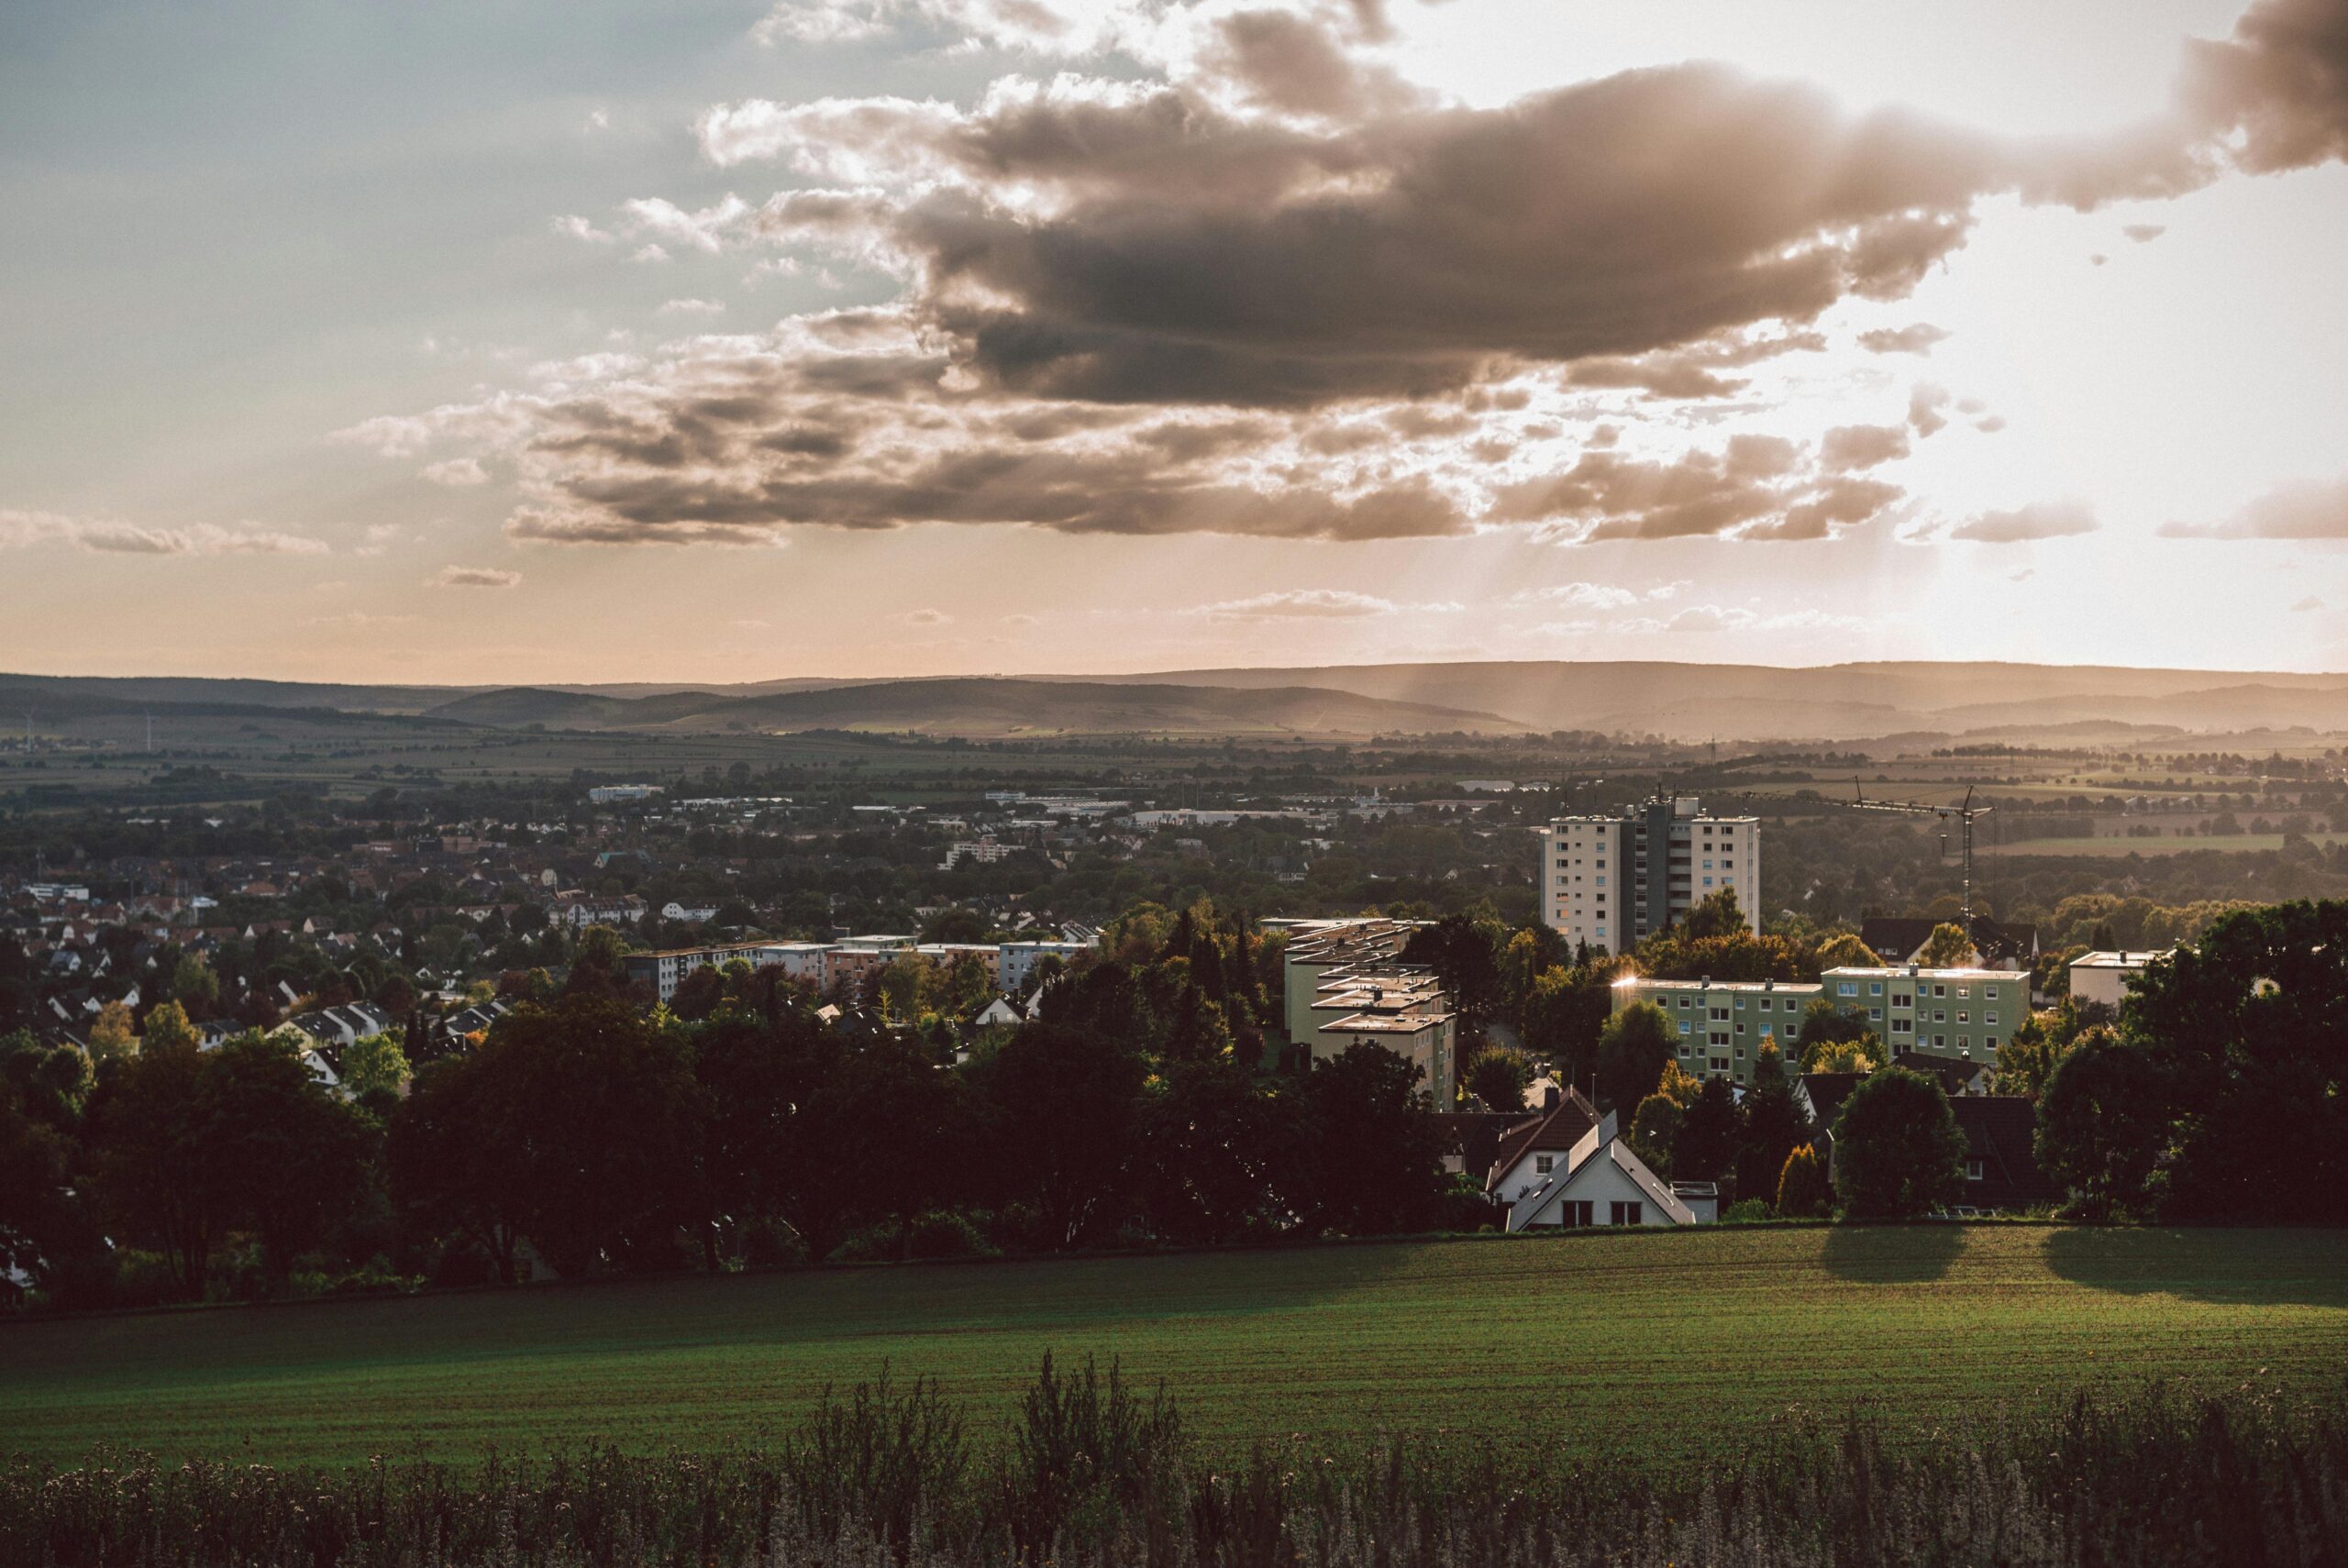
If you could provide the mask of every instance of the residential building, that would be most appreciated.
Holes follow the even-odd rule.
[[[2125,998],[2131,984],[2153,963],[2168,958],[2174,953],[2173,949],[2144,951],[2091,951],[2068,965],[2069,994],[2079,1000],[2099,1002],[2117,1010]]]
[[[1505,1227],[1512,1233],[1536,1227],[1689,1225],[1700,1222],[1697,1214],[1642,1162],[1619,1133],[1617,1114],[1611,1110],[1576,1143],[1566,1157],[1531,1193],[1510,1203]]]
[[[1047,955],[1056,955],[1066,963],[1074,963],[1078,957],[1093,950],[1094,944],[1089,942],[1031,940],[1002,943],[999,970],[1000,987],[1007,993],[1016,994],[1024,987],[1037,962]]]
[[[2002,923],[1977,914],[1968,925],[1961,919],[1944,922],[1928,917],[1872,917],[1862,922],[1861,939],[1882,961],[1896,966],[1918,962],[1933,932],[1944,922],[1966,930],[1973,947],[1972,962],[1978,966],[2010,971],[2027,971],[2040,954],[2035,926],[2028,923]]]
[[[703,967],[722,967],[737,960],[748,964],[754,969],[792,966],[794,955],[821,954],[824,949],[812,944],[753,943],[628,954],[622,958],[631,982],[648,988],[656,1000],[664,1004],[671,1000],[682,980]]]
[[[1486,1169],[1485,1193],[1496,1200],[1512,1203],[1531,1195],[1562,1165],[1567,1164],[1575,1148],[1601,1120],[1592,1101],[1570,1087],[1560,1093],[1537,1119],[1509,1129]]]
[[[1998,1050],[2029,1015],[2028,978],[2011,971],[1979,968],[1924,968],[1911,965],[1904,966],[1852,966],[1831,969],[1821,975],[1826,999],[1839,1008],[1859,1010],[1892,1053],[1914,1052],[1994,1066]]]
[[[1364,918],[1345,920],[1266,920],[1265,927],[1290,934],[1284,959],[1284,1017],[1289,1041],[1317,1060],[1335,1056],[1356,1043],[1375,1043],[1403,1056],[1420,1068],[1422,1084],[1438,1110],[1449,1110],[1453,1097],[1457,1019],[1450,999],[1429,969],[1401,965],[1401,955],[1420,922]]]
[[[594,804],[627,803],[647,801],[663,792],[663,787],[646,785],[611,786],[591,787],[587,792],[590,801]]]
[[[1541,856],[1539,879],[1543,920],[1571,942],[1613,952],[1628,952],[1642,939],[1680,921],[1700,900],[1724,889],[1736,892],[1748,929],[1757,935],[1760,928],[1759,819],[1706,817],[1695,798],[1658,797],[1614,816],[1594,815],[1560,818],[1535,831]]]
[[[1663,1010],[1678,1035],[1678,1066],[1695,1077],[1728,1077],[1740,1086],[1749,1086],[1761,1045],[1773,1042],[1789,1063],[1799,1055],[1795,1043],[1804,1012],[1823,995],[1825,988],[1815,983],[1689,981],[1628,976],[1614,982],[1612,1010],[1618,1012],[1637,1002],[1650,1002]]]

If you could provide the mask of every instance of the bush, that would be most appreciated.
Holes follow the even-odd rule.
[[[905,1242],[904,1256],[922,1260],[999,1256],[1000,1253],[966,1217],[957,1212],[935,1210],[919,1215],[913,1223]]]
[[[1767,1202],[1758,1198],[1748,1198],[1736,1202],[1720,1218],[1723,1223],[1751,1223],[1769,1220],[1776,1218],[1775,1211]]]

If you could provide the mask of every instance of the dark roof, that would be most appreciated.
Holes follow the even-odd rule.
[[[1537,1112],[1521,1110],[1513,1112],[1441,1112],[1431,1115],[1441,1134],[1443,1152],[1460,1155],[1463,1172],[1488,1171],[1508,1132],[1537,1118]]]
[[[1891,1064],[1938,1079],[1944,1093],[1953,1099],[1962,1095],[1966,1085],[1981,1073],[1995,1067],[1992,1060],[1974,1060],[1911,1050],[1896,1053]]]
[[[1600,1121],[1596,1108],[1578,1088],[1567,1087],[1555,1107],[1540,1117],[1511,1130],[1501,1140],[1488,1167],[1487,1190],[1529,1152],[1567,1152]]]
[[[1813,1073],[1801,1075],[1800,1083],[1810,1099],[1822,1141],[1831,1140],[1832,1129],[1844,1100],[1866,1075],[1856,1073]]]
[[[1863,921],[1860,938],[1888,964],[1902,964],[1925,944],[1936,926],[1944,922],[1929,918],[1876,917]],[[2028,963],[2039,953],[2035,926],[2024,923],[2007,924],[1976,915],[1970,928],[1971,940],[1986,963],[1994,964],[2010,959]]]
[[[1968,1157],[1982,1164],[1982,1178],[1966,1182],[1965,1202],[1983,1208],[2017,1209],[2061,1202],[2067,1194],[2038,1166],[2032,1148],[2037,1121],[2035,1105],[2025,1098],[2011,1096],[1965,1096],[1949,1101],[1968,1143]]]

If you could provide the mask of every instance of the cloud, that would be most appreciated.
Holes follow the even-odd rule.
[[[1933,346],[1952,336],[1947,330],[1928,323],[1918,323],[1904,327],[1874,329],[1859,333],[1857,342],[1867,351],[1877,354],[1898,353],[1929,355]]]
[[[598,132],[608,128],[610,125],[610,117],[607,110],[600,107],[593,110],[587,115],[582,125],[582,131],[589,133]]]
[[[2162,536],[2242,539],[2348,539],[2348,475],[2333,481],[2304,481],[2285,485],[2255,499],[2224,520],[2211,524],[2167,523],[2157,531]]]
[[[1848,425],[1829,429],[1821,441],[1821,460],[1825,468],[1839,470],[1862,469],[1909,456],[1911,449],[1908,429],[1899,425]]]
[[[951,614],[935,608],[920,608],[900,613],[893,618],[907,624],[917,626],[941,626],[951,623],[954,618]]]
[[[2181,97],[2207,133],[2221,137],[2224,154],[2234,166],[2253,173],[2270,173],[2348,157],[2348,8],[2335,0],[2259,0],[2239,18],[2231,39],[2189,44]]]
[[[486,484],[491,477],[478,458],[464,456],[430,464],[419,471],[419,477],[435,484],[449,487],[472,487]]]
[[[1942,411],[1952,401],[1952,394],[1944,388],[1933,383],[1918,383],[1911,391],[1907,421],[1920,436],[1930,436],[1944,427],[1949,421]]]
[[[617,236],[598,227],[583,215],[563,215],[551,219],[551,226],[555,232],[569,237],[593,244],[608,244],[615,241]]]
[[[2321,610],[2324,606],[2324,602],[2317,596],[2309,595],[2298,600],[2290,606],[2291,613],[2307,613]]]
[[[1949,531],[1948,538],[1994,544],[2023,542],[2095,533],[2101,526],[2089,507],[2077,501],[2031,503],[2014,511],[1983,513]]]
[[[2152,223],[2135,223],[2122,226],[2121,232],[2126,238],[2140,244],[2148,243],[2163,236],[2166,231],[2166,225]]]
[[[1244,599],[1194,607],[1183,613],[1220,621],[1255,621],[1290,619],[1345,619],[1390,615],[1403,608],[1391,600],[1351,591],[1317,589],[1271,591]]]
[[[1695,63],[1630,72],[1486,106],[1441,101],[1396,77],[1380,6],[1319,0],[1270,8],[1101,0],[786,0],[758,31],[793,48],[890,35],[1069,64],[1040,75],[1002,72],[965,102],[888,96],[715,104],[693,126],[712,166],[775,168],[782,187],[761,198],[629,199],[598,229],[648,260],[694,251],[894,289],[886,304],[795,317],[767,332],[669,345],[645,364],[580,365],[470,419],[415,418],[352,433],[380,448],[442,440],[510,468],[522,492],[505,532],[533,543],[762,543],[792,528],[1000,524],[1071,533],[1216,533],[1331,541],[1443,536],[1516,523],[1559,539],[1828,538],[1898,508],[1902,491],[1862,472],[1898,455],[1888,426],[1853,426],[1812,448],[1758,433],[1678,456],[1588,445],[1562,470],[1547,444],[1614,391],[1710,404],[1752,393],[1742,366],[1822,343],[1816,322],[1844,300],[1899,301],[1966,241],[1979,206],[1993,196],[2084,207],[2189,190],[2226,170],[2331,155],[2332,31],[2312,0],[2261,0],[2230,39],[2200,46],[2174,113],[2112,135],[2013,139],[1899,111],[1845,112],[1815,88]],[[1859,335],[1871,352],[1925,354],[1945,333],[1923,322]],[[1946,391],[1918,384],[1906,424],[1920,437],[1950,422]],[[1523,418],[1494,400],[1540,398]]]
[[[522,574],[517,571],[491,568],[465,567],[452,564],[445,567],[426,580],[427,585],[444,588],[492,589],[512,589],[522,581]]]
[[[657,308],[656,315],[664,316],[683,315],[714,315],[722,314],[727,309],[724,302],[700,298],[678,298],[666,301]]]
[[[90,552],[161,557],[214,557],[241,555],[320,556],[329,553],[329,546],[323,540],[247,525],[230,528],[208,523],[180,525],[150,526],[113,520],[94,520],[39,511],[0,509],[0,547],[25,547],[46,543],[61,543]]]

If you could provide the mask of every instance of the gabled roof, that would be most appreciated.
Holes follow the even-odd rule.
[[[1568,1153],[1598,1123],[1599,1118],[1593,1102],[1571,1087],[1563,1091],[1556,1105],[1543,1116],[1510,1129],[1501,1139],[1487,1174],[1487,1192],[1527,1154],[1534,1153]]]
[[[1616,1115],[1611,1111],[1575,1145],[1567,1161],[1537,1190],[1512,1205],[1506,1224],[1510,1231],[1522,1231],[1552,1204],[1564,1200],[1575,1185],[1603,1162],[1623,1172],[1674,1224],[1698,1224],[1696,1213],[1646,1166],[1618,1134]]]
[[[2014,1096],[1966,1096],[1949,1101],[1959,1126],[1967,1139],[1969,1157],[1982,1162],[1982,1181],[1966,1183],[1966,1202],[1988,1208],[2021,1208],[2060,1202],[2066,1193],[2039,1167],[2034,1156],[2036,1106],[2025,1098]]]
[[[1905,964],[1922,948],[1940,923],[1963,924],[1960,921],[1942,922],[1926,917],[1874,917],[1862,922],[1861,939],[1888,965]],[[1967,934],[1986,965],[2015,960],[2026,964],[2040,951],[2034,924],[1999,922],[1983,916],[1975,916]]]

